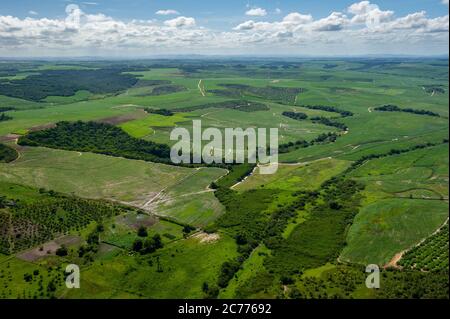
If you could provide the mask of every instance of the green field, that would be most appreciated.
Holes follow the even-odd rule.
[[[351,59],[191,59],[124,61],[4,61],[5,75],[0,78],[0,114],[4,114],[0,123],[0,242],[4,247],[23,238],[32,238],[9,255],[0,255],[0,298],[115,298],[119,299],[158,298],[286,298],[290,299],[351,298],[439,298],[448,293],[448,263],[442,262],[446,255],[442,247],[448,247],[448,227],[435,234],[448,218],[448,166],[449,109],[448,59],[397,58]],[[203,128],[215,127],[223,133],[226,128],[278,128],[281,153],[278,171],[272,175],[261,175],[258,166],[186,167],[154,163],[152,141],[171,146],[170,133],[175,128],[185,128],[192,134],[192,120],[201,120]],[[86,199],[98,199],[124,205],[85,221],[80,208]],[[389,263],[394,269],[383,271],[384,284],[379,291],[365,289],[366,264],[384,265]],[[64,268],[70,262],[81,266],[81,289],[67,290],[63,286]],[[61,121],[95,121],[77,132],[70,122],[63,130],[51,130]],[[77,217],[77,226],[64,224],[68,216]],[[305,113],[306,117],[289,118],[285,112]],[[55,252],[67,243],[67,251],[58,256]],[[31,138],[44,131],[38,143]],[[12,82],[17,90],[5,90]],[[122,143],[113,144],[121,133]],[[395,105],[382,111],[376,108]]]
[[[348,167],[348,162],[343,160],[326,159],[309,163],[293,165],[281,165],[278,169],[277,173],[273,175],[260,175],[258,167],[253,175],[248,178],[242,183],[235,187],[236,190],[241,191],[263,187],[267,188],[287,190],[312,190],[316,189],[325,181],[344,170]]]
[[[48,189],[89,198],[106,198],[126,202],[137,205],[142,205],[149,201],[161,191],[169,187],[174,186],[197,172],[193,169],[179,168],[153,163],[149,163],[88,153],[82,153],[40,148],[26,148],[20,151],[21,155],[20,159],[10,164],[0,164],[0,180],[6,182],[13,182],[35,187]],[[209,183],[220,176],[220,172],[212,170],[209,181],[206,177],[200,180],[203,184],[197,185],[199,189],[207,188]],[[196,177],[194,182],[199,181]]]

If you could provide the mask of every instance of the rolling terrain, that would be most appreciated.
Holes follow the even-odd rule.
[[[290,59],[252,59],[244,60],[157,60],[70,62],[8,62],[0,64],[15,74],[0,77],[0,280],[0,298],[315,298],[448,298],[448,142],[449,130],[448,59],[346,59],[338,60]],[[274,175],[260,175],[258,165],[172,165],[168,156],[171,129],[182,126],[192,133],[192,120],[202,120],[203,128],[279,128],[280,166]],[[81,267],[81,289],[65,289],[65,266],[73,262]],[[373,290],[365,287],[365,266],[376,263],[382,270],[381,289]]]

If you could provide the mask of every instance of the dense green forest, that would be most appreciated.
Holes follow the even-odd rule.
[[[131,137],[121,129],[115,126],[109,124],[93,122],[79,122],[60,122],[53,128],[41,131],[31,132],[25,136],[21,137],[18,142],[20,145],[35,146],[43,146],[53,148],[85,152],[90,152],[133,159],[136,159],[155,162],[170,163],[170,148],[166,145],[143,140]]]
[[[18,154],[16,150],[6,145],[0,143],[0,162],[3,162],[8,163],[13,161],[18,158]]]
[[[126,69],[118,69],[113,68],[109,69],[87,70],[51,70],[43,71],[36,75],[31,75],[24,79],[16,80],[12,80],[8,82],[0,82],[0,95],[4,95],[27,100],[38,101],[42,100],[49,96],[72,96],[78,91],[85,90],[95,94],[106,93],[114,93],[131,87],[139,81],[134,75],[121,73],[130,70]]]

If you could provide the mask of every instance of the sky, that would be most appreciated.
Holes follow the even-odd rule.
[[[338,0],[260,0],[256,1],[228,0],[94,0],[82,1],[60,0],[1,0],[0,5],[0,57],[67,57],[86,56],[119,57],[142,57],[197,54],[214,55],[305,56],[406,55],[447,55],[449,42],[449,0],[376,0],[372,1]]]

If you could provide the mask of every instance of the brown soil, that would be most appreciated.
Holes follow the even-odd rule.
[[[190,236],[193,238],[199,239],[200,243],[213,243],[219,240],[220,239],[220,235],[216,233],[211,234],[203,233],[205,232],[200,232]]]
[[[135,112],[127,114],[111,117],[106,118],[98,120],[96,122],[109,124],[114,125],[116,125],[124,123],[130,121],[142,118],[148,116],[148,115],[144,110],[140,109],[141,110],[136,110]]]
[[[405,252],[399,252],[401,253],[397,253],[384,267],[385,269],[388,268],[395,268],[400,269],[401,267],[396,264],[401,260],[401,259],[404,253]]]
[[[21,135],[13,134],[8,134],[4,136],[1,136],[0,138],[0,142],[9,142],[17,140],[20,136]]]
[[[46,124],[35,126],[29,129],[30,132],[41,131],[46,129],[55,128],[56,126],[57,125],[53,123],[49,123],[47,124]]]
[[[55,255],[56,250],[63,245],[68,247],[80,244],[82,242],[82,238],[77,236],[72,236],[68,235],[70,236],[65,236],[43,244],[37,247],[18,254],[17,255],[18,258],[29,262],[33,262],[38,260],[46,256],[50,256]],[[43,248],[41,251],[41,247]]]

